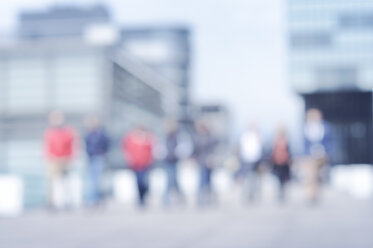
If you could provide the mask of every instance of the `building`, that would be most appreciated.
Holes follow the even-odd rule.
[[[97,5],[85,7],[65,6],[61,6],[56,6],[52,7],[46,11],[34,12],[36,11],[24,11],[19,16],[19,26],[17,34],[22,39],[36,39],[62,37],[74,37],[81,36],[91,25],[110,24],[111,20],[111,17],[108,9],[101,5]]]
[[[288,17],[290,60],[290,80],[293,87],[304,99],[306,109],[314,107],[319,108],[323,113],[325,120],[329,122],[332,130],[331,139],[331,150],[330,159],[333,164],[373,163],[372,102],[373,74],[372,66],[373,62],[373,0],[362,1],[318,0],[288,0]]]
[[[161,133],[164,116],[176,115],[180,101],[178,87],[158,72],[137,59],[118,50],[121,39],[115,28],[106,23],[109,17],[103,7],[95,7],[84,9],[69,7],[57,7],[45,12],[26,13],[22,14],[16,42],[0,45],[0,171],[21,176],[25,185],[25,207],[39,206],[45,203],[46,187],[45,163],[43,156],[42,140],[44,131],[47,126],[47,116],[50,111],[56,109],[62,110],[66,115],[69,123],[76,127],[80,134],[84,134],[83,120],[87,114],[96,113],[102,116],[105,125],[109,131],[112,141],[112,147],[109,157],[110,168],[124,168],[124,163],[119,144],[124,133],[135,124],[141,123],[147,125],[156,133]],[[85,164],[85,155],[84,148],[81,144],[74,167],[77,177],[82,174]],[[55,24],[61,29],[53,31],[49,23]]]
[[[189,88],[190,84],[189,76],[190,72],[190,29],[184,26],[168,27],[150,27],[132,28],[123,28],[121,31],[121,41],[119,46],[120,51],[127,55],[137,59],[153,69],[168,80],[174,83],[178,87],[179,101],[178,112],[175,118],[179,119],[183,123],[187,123],[191,121],[191,105]]]

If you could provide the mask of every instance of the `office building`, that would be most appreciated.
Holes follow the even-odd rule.
[[[21,19],[16,42],[0,45],[0,172],[21,176],[24,183],[24,198],[26,207],[30,207],[44,205],[46,198],[46,171],[42,143],[44,130],[47,126],[48,113],[57,108],[66,114],[68,123],[76,127],[81,135],[84,135],[84,119],[87,114],[95,113],[101,116],[110,134],[112,148],[109,155],[109,168],[125,168],[125,164],[120,149],[120,139],[135,124],[147,124],[156,133],[162,133],[164,117],[177,114],[179,101],[179,91],[177,86],[158,72],[137,59],[118,50],[121,39],[120,34],[108,21],[110,17],[105,9],[99,6],[85,9],[69,7],[56,7],[44,12],[27,12],[20,15]],[[85,158],[84,146],[81,142],[74,164],[74,174],[80,177],[84,174]]]
[[[325,119],[331,125],[330,146],[331,150],[330,159],[332,164],[373,163],[372,102],[373,74],[372,68],[373,64],[373,1],[369,0],[344,1],[340,0],[288,0],[288,21],[290,58],[289,62],[290,70],[289,77],[293,88],[304,98],[306,109],[316,107],[322,111]]]
[[[156,71],[166,79],[172,82],[178,89],[179,101],[177,115],[173,117],[178,119],[183,123],[189,123],[191,120],[191,104],[189,88],[190,88],[190,56],[191,52],[190,41],[190,32],[188,28],[183,26],[170,27],[164,26],[158,26],[154,27],[150,26],[149,27],[131,28],[123,28],[121,31],[121,40],[118,49],[127,55],[137,59]]]

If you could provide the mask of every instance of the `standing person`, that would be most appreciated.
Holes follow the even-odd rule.
[[[72,203],[72,191],[69,179],[69,175],[71,170],[71,163],[74,153],[74,149],[77,142],[75,131],[72,127],[65,125],[65,118],[63,113],[58,111],[52,111],[49,116],[49,127],[46,129],[44,137],[44,145],[45,153],[48,165],[48,203],[49,207],[57,209],[67,207],[71,207]]]
[[[211,203],[212,199],[211,177],[213,170],[214,166],[213,157],[214,150],[217,144],[217,140],[213,137],[208,128],[204,123],[200,122],[196,124],[196,131],[194,139],[194,156],[200,168],[200,181],[198,199],[198,203],[202,206]]]
[[[128,165],[134,172],[136,176],[137,185],[139,198],[139,206],[145,206],[145,199],[149,188],[148,184],[148,180],[149,170],[154,160],[153,155],[154,139],[154,135],[149,131],[145,128],[141,126],[137,126],[132,130],[123,138],[122,143],[122,148],[125,159]]]
[[[177,123],[172,121],[169,124],[166,136],[165,145],[166,150],[165,163],[165,169],[167,177],[167,182],[166,189],[164,195],[164,205],[167,206],[170,204],[170,197],[172,190],[175,190],[181,200],[183,197],[183,193],[181,192],[178,180],[178,165],[180,158],[180,152],[181,142],[180,137],[179,128]]]
[[[279,181],[279,193],[278,197],[279,201],[285,201],[285,188],[287,183],[290,179],[290,171],[291,157],[290,153],[288,137],[285,128],[281,127],[277,132],[276,136],[273,143],[271,158],[273,165],[274,174],[276,175]]]
[[[329,129],[327,123],[323,121],[323,117],[321,111],[317,109],[312,108],[307,111],[306,116],[306,120],[304,129],[305,139],[305,149],[306,147],[304,163],[306,186],[306,192],[308,200],[312,203],[316,203],[319,198],[320,176],[320,172],[323,166],[326,164],[328,151],[328,143]]]
[[[88,204],[91,206],[98,206],[102,199],[101,185],[103,172],[104,172],[106,156],[109,148],[109,139],[107,134],[103,126],[101,125],[100,120],[97,116],[90,116],[86,118],[86,123],[88,131],[85,137],[85,145],[89,163],[88,166]]]
[[[262,159],[263,153],[263,146],[261,137],[257,128],[254,124],[250,124],[246,130],[242,135],[240,141],[240,152],[241,170],[246,178],[248,185],[248,197],[249,201],[254,201],[255,197],[259,190],[259,167]]]

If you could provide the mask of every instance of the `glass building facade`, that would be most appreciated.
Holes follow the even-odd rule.
[[[46,41],[36,44],[25,42],[12,46],[0,47],[1,78],[0,139],[0,155],[1,161],[0,172],[18,175],[23,179],[26,207],[38,206],[44,203],[46,194],[46,173],[42,142],[44,131],[47,126],[47,117],[50,110],[59,109],[65,113],[69,124],[77,128],[80,134],[84,136],[84,117],[91,113],[96,113],[102,117],[112,139],[112,148],[109,157],[109,168],[124,168],[125,165],[120,150],[120,141],[122,137],[135,123],[152,123],[152,130],[157,133],[161,132],[164,117],[170,97],[163,90],[169,84],[156,74],[141,70],[141,65],[126,61],[123,57],[119,62],[112,57],[113,52],[112,48],[94,47],[78,42],[66,42],[60,43]],[[84,145],[80,141],[80,148],[76,159],[74,163],[75,173],[78,177],[84,175],[85,157]],[[171,106],[177,105],[177,100]]]
[[[322,111],[326,120],[330,123],[332,128],[331,159],[333,163],[372,163],[372,105],[373,69],[373,0],[288,0],[288,22],[290,55],[289,60],[290,70],[289,79],[293,88],[304,97],[306,109],[316,107]]]
[[[26,207],[39,206],[45,204],[46,194],[46,171],[43,153],[43,133],[47,126],[48,113],[55,109],[63,111],[66,115],[68,123],[76,128],[82,137],[84,133],[84,119],[87,114],[95,113],[101,116],[111,138],[111,149],[108,158],[108,166],[112,169],[125,167],[120,148],[120,140],[126,132],[136,124],[151,124],[150,128],[157,134],[161,133],[165,116],[177,116],[180,109],[181,96],[179,83],[185,76],[179,69],[179,65],[186,69],[189,61],[169,60],[156,63],[175,77],[169,77],[148,63],[147,51],[142,54],[126,52],[122,48],[127,45],[140,48],[131,51],[141,51],[142,44],[155,39],[146,35],[142,39],[134,39],[129,33],[124,40],[119,31],[117,36],[113,35],[112,39],[102,41],[93,39],[87,30],[96,30],[93,37],[105,37],[107,33],[101,33],[103,24],[110,24],[110,14],[104,6],[94,6],[85,8],[57,6],[44,11],[23,12],[20,16],[17,42],[0,45],[0,173],[6,173],[20,176],[24,183],[24,198]],[[86,162],[83,142],[80,142],[80,150],[74,165],[76,176],[82,178]],[[182,46],[178,46],[166,39],[166,43],[161,44],[166,50],[167,54],[183,54],[188,59],[188,51]],[[175,41],[180,41],[172,35],[173,31],[169,29],[166,36]],[[182,56],[170,56],[171,60]],[[185,45],[186,38],[179,43]],[[115,34],[115,29],[109,29]],[[95,24],[99,29],[94,29]]]
[[[151,68],[168,80],[173,83],[177,89],[179,97],[178,110],[175,117],[184,122],[190,121],[191,115],[191,105],[189,93],[190,81],[189,79],[190,75],[190,33],[189,28],[181,26],[179,27],[153,27],[131,28],[125,28],[121,30],[121,41],[119,47],[120,51],[127,55],[137,59]]]
[[[292,84],[298,92],[310,93],[319,90],[351,89],[372,90],[373,86],[373,34],[372,30],[373,26],[373,1],[367,0],[288,0],[289,4],[288,12],[289,16],[290,45],[291,49],[290,64],[292,72],[290,78]]]

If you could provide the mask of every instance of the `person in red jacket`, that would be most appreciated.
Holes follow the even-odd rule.
[[[272,157],[271,155],[273,165],[274,173],[277,177],[279,182],[279,193],[278,198],[280,202],[285,201],[285,190],[287,182],[290,180],[291,176],[290,170],[291,162],[291,156],[288,137],[285,127],[280,127],[278,130],[273,143],[272,152]]]
[[[154,160],[153,154],[154,138],[153,134],[148,130],[141,126],[137,126],[126,135],[124,137],[122,141],[122,149],[124,156],[126,162],[129,168],[133,170],[136,176],[137,185],[139,198],[139,205],[144,207],[145,203],[145,198],[149,188],[148,183],[148,178],[149,170]]]
[[[71,169],[71,161],[75,152],[76,140],[75,129],[65,125],[65,118],[62,112],[54,111],[49,114],[49,122],[50,126],[46,129],[44,137],[44,149],[46,158],[48,165],[48,203],[50,207],[55,208],[67,207],[71,202],[71,193],[69,190],[69,173]]]

